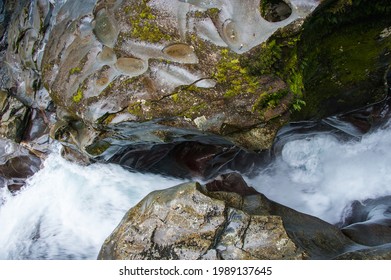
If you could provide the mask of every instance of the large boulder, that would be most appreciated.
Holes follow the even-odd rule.
[[[151,193],[127,213],[120,224],[106,240],[99,254],[98,259],[308,259],[331,258],[343,253],[356,244],[343,235],[336,227],[309,215],[303,214],[269,200],[264,196],[248,186],[238,173],[230,173],[221,176],[215,180],[204,185],[193,183],[183,184],[172,188]]]

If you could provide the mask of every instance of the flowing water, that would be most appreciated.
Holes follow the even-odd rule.
[[[26,185],[17,195],[13,195],[5,188],[0,188],[0,259],[95,259],[104,240],[116,227],[127,210],[133,206],[151,191],[176,185],[184,181],[150,174],[132,173],[118,166],[109,164],[95,164],[88,166],[81,166],[62,159],[59,152],[55,151],[46,160],[42,169],[29,179]],[[391,128],[385,128],[363,136],[362,141],[340,142],[332,134],[322,133],[291,140],[285,144],[279,156],[255,178],[247,179],[250,184],[271,199],[300,211],[313,215],[332,223],[340,223],[349,213],[349,206],[352,201],[391,195]],[[77,1],[68,1],[69,11],[72,17],[82,12]],[[52,14],[57,13],[66,0],[52,1],[56,6]],[[294,3],[312,4],[319,1],[307,0]],[[93,5],[96,1],[90,0],[80,5],[87,9],[86,3]]]
[[[293,140],[285,144],[279,157],[265,170],[258,177],[248,180],[251,185],[271,199],[302,212],[315,216],[334,224],[341,222],[349,213],[349,204],[355,200],[362,200],[381,197],[391,194],[391,128],[385,128],[364,136],[361,141],[355,141],[341,142],[330,134],[324,133]]]
[[[95,259],[103,241],[114,229],[128,209],[153,190],[171,187],[183,181],[150,174],[131,173],[116,165],[104,164],[94,164],[86,167],[65,161],[56,151],[46,160],[44,168],[29,179],[26,187],[14,197],[3,189],[1,195],[3,203],[0,209],[0,259]],[[332,135],[323,133],[293,140],[285,144],[281,153],[269,167],[264,170],[255,178],[247,179],[249,183],[271,199],[298,210],[321,218],[332,223],[340,222],[349,211],[349,206],[352,201],[391,195],[391,128],[384,128],[363,137],[361,141],[340,142]]]
[[[151,191],[176,185],[182,181],[155,175],[146,175],[129,172],[118,166],[107,164],[95,164],[87,167],[74,164],[62,159],[59,153],[54,153],[46,160],[44,168],[29,179],[26,187],[17,195],[13,196],[4,189],[0,189],[3,204],[0,208],[0,259],[95,259],[104,240],[113,230],[130,207],[135,204]]]

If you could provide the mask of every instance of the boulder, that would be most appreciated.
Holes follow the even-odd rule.
[[[225,201],[212,198],[206,195],[201,185],[194,183],[189,183],[166,190],[153,192],[127,213],[121,224],[105,242],[97,259],[185,259],[189,260],[200,259],[302,259],[302,254],[286,234],[280,217],[270,216],[250,215],[238,209],[228,206]]]
[[[309,215],[303,214],[269,200],[264,196],[248,186],[240,175],[236,173],[230,173],[221,176],[215,180],[203,185],[196,183],[187,183],[169,189],[153,192],[147,196],[127,213],[119,225],[104,243],[97,259],[309,259],[327,259],[338,256],[356,244],[343,235],[336,227]]]

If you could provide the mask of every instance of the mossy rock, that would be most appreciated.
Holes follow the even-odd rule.
[[[298,43],[298,57],[303,76],[304,94],[303,98],[306,104],[301,111],[295,113],[294,119],[307,119],[320,118],[352,110],[383,99],[386,94],[384,77],[391,60],[391,36],[385,32],[391,25],[391,7],[388,1],[384,0],[375,2],[366,0],[362,1],[330,0],[323,3],[304,24],[301,39]]]

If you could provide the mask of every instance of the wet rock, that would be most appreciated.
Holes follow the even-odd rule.
[[[94,33],[97,37],[100,42],[104,45],[111,48],[115,45],[117,38],[119,32],[115,21],[112,15],[104,8],[97,11],[94,24]]]
[[[50,30],[49,26],[53,7],[48,0],[40,1],[36,0],[32,1],[26,1],[7,1],[6,4],[7,9],[11,9],[12,13],[9,17],[9,21],[6,34],[8,43],[5,55],[4,66],[8,71],[9,80],[2,87],[9,89],[13,88],[18,99],[28,106],[45,106],[35,97],[39,89],[41,81],[40,73],[43,50],[46,42],[45,39]]]
[[[18,142],[22,140],[22,138],[26,124],[29,112],[29,109],[22,103],[17,99],[5,91],[0,91],[0,137],[5,138],[12,139]]]
[[[183,63],[197,63],[199,62],[197,57],[195,53],[194,54],[194,49],[190,46],[186,44],[180,43],[176,43],[178,44],[173,44],[165,47],[162,51],[166,56],[167,54],[167,58],[173,61]]]
[[[349,208],[349,214],[345,219],[344,224],[341,225],[343,233],[356,242],[363,245],[372,246],[383,245],[391,242],[391,197],[388,196],[375,199],[370,199],[363,201],[355,201]]]
[[[20,188],[24,186],[25,180],[31,176],[41,168],[41,158],[35,155],[30,153],[29,150],[18,144],[12,141],[5,139],[0,139],[0,178],[2,178],[4,185],[8,187],[11,192],[17,192]]]
[[[253,188],[248,186],[240,174],[236,173],[230,173],[226,174],[222,174],[215,179],[205,185],[207,190],[211,192],[217,191],[228,192],[233,192],[238,194],[243,197],[249,195],[260,194]]]
[[[214,181],[209,182],[204,186],[197,183],[184,184],[168,189],[151,193],[127,213],[120,224],[104,243],[98,257],[100,259],[308,259],[327,259],[335,257],[349,250],[354,246],[359,249],[363,248],[353,242],[341,233],[338,228],[314,217],[298,212],[269,200],[263,195],[256,192],[253,188],[249,187],[239,175],[234,173],[224,175]]]
[[[8,160],[4,164],[0,166],[0,176],[1,176],[7,179],[25,179],[31,176],[40,169],[41,160],[36,157],[28,155],[29,156],[23,156],[13,157]]]
[[[245,150],[220,137],[209,135],[203,135],[196,131],[184,130],[173,130],[169,127],[152,125],[147,123],[140,126],[130,122],[123,122],[106,129],[104,133],[96,135],[90,145],[86,146],[84,155],[96,161],[113,163],[118,164],[128,169],[143,172],[150,172],[183,178],[197,178],[208,179],[228,170],[234,170],[249,175],[254,174],[258,167],[266,165],[270,160],[268,151],[257,153]],[[67,136],[68,132],[63,131],[63,136],[57,135],[56,140]]]
[[[147,63],[140,59],[132,58],[119,58],[114,65],[118,71],[124,75],[130,76],[131,77],[138,76],[142,74],[147,71],[148,67]]]

